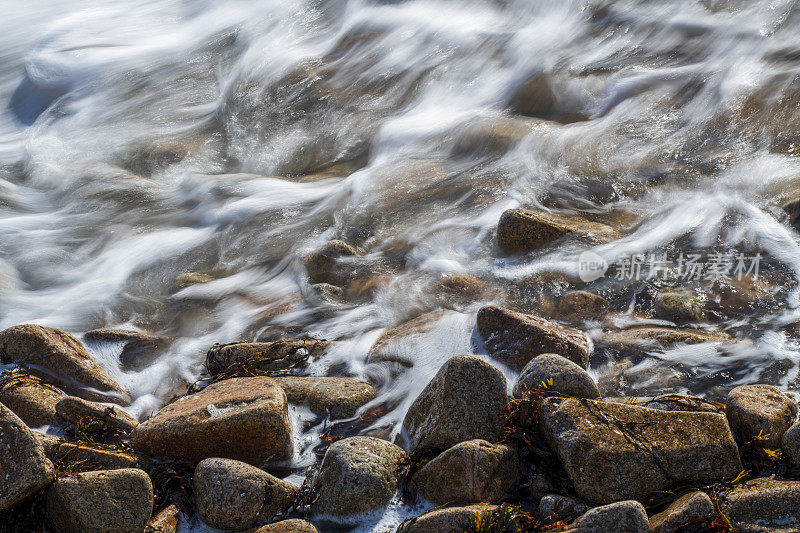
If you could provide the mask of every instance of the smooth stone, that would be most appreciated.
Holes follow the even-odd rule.
[[[699,533],[709,526],[715,515],[714,504],[706,493],[699,491],[686,494],[675,501],[665,510],[649,518],[650,533]]]
[[[165,508],[153,517],[148,522],[145,532],[152,531],[152,533],[177,533],[179,525],[181,512],[176,505],[172,504]]]
[[[116,433],[122,435],[126,435],[132,432],[138,425],[138,421],[117,407],[104,405],[72,396],[63,397],[56,405],[55,409],[60,418],[69,424],[75,425],[85,418],[102,419],[108,427],[110,433]]]
[[[545,396],[560,395],[571,397],[596,399],[601,396],[596,384],[587,371],[568,359],[556,354],[543,354],[536,357],[527,364],[520,374],[514,386],[513,393],[515,398],[520,398],[525,391],[540,390]]]
[[[577,525],[574,529],[575,533],[607,533],[611,532],[618,533],[648,533],[649,526],[646,512],[642,504],[637,501],[628,500],[592,508],[577,520]]]
[[[31,428],[60,425],[61,421],[56,411],[56,404],[65,396],[64,392],[53,386],[45,383],[35,377],[18,374],[12,374],[0,381],[0,402],[10,409]]]
[[[299,519],[290,519],[263,526],[251,533],[318,533],[317,528],[309,522]]]
[[[278,385],[283,388],[290,403],[301,405],[306,405],[313,411],[319,413],[329,413],[333,419],[349,418],[354,416],[357,410],[377,396],[377,390],[369,384],[365,382],[350,378],[328,377],[278,376],[273,378]]]
[[[597,341],[597,346],[632,353],[642,353],[649,349],[661,347],[665,348],[678,344],[698,344],[708,342],[724,342],[732,339],[729,335],[720,331],[711,331],[655,326],[640,326],[622,330],[607,332]]]
[[[37,434],[37,438],[42,445],[46,456],[56,465],[60,471],[69,471],[70,473],[85,472],[97,470],[113,470],[131,468],[139,468],[146,469],[151,463],[144,458],[127,453],[79,443],[68,442],[56,436],[41,434]]]
[[[767,448],[776,448],[781,446],[781,442],[784,435],[794,422],[798,411],[797,403],[794,399],[773,386],[762,384],[737,386],[729,392],[726,403],[726,414],[734,435],[743,442],[751,441],[761,434],[760,446]]]
[[[567,216],[544,212],[538,212],[525,209],[510,209],[503,213],[498,223],[497,230],[497,238],[499,247],[505,252],[510,254],[523,253],[534,250],[565,236],[574,236],[592,244],[600,244],[609,242],[620,238],[620,234],[612,228],[604,224],[593,222],[579,217]]]
[[[548,121],[529,117],[499,117],[493,118],[480,119],[460,128],[455,133],[455,141],[451,151],[451,156],[458,157],[498,157],[510,151],[526,137],[535,131],[539,131],[551,128],[557,125]]]
[[[490,513],[498,509],[497,505],[476,504],[463,507],[450,507],[442,509],[434,509],[416,517],[404,521],[397,529],[397,533],[463,533],[473,527],[477,517],[482,514]]]
[[[800,421],[793,424],[784,434],[782,438],[781,445],[784,452],[791,462],[796,466],[800,466]]]
[[[698,293],[688,288],[670,288],[660,290],[656,296],[655,301],[655,313],[657,317],[677,323],[692,322],[702,322],[706,320],[706,315],[702,299]]]
[[[608,312],[610,308],[610,303],[603,297],[597,294],[582,290],[573,290],[567,292],[560,298],[557,310],[559,316],[567,320],[576,321],[600,318]]]
[[[97,342],[120,342],[143,341],[158,341],[167,342],[167,338],[163,336],[149,333],[132,330],[126,330],[110,328],[100,328],[88,331],[83,334],[83,338],[88,341]]]
[[[721,507],[737,533],[796,533],[800,527],[800,482],[767,478],[758,478],[738,485],[721,499]]]

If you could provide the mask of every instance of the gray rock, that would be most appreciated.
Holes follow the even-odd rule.
[[[314,478],[314,488],[320,495],[311,509],[316,513],[337,517],[342,517],[369,511],[385,506],[396,493],[400,481],[399,468],[405,456],[404,451],[397,446],[381,439],[360,436],[347,438],[336,442],[328,448],[320,467]]]
[[[761,435],[760,445],[766,448],[776,448],[780,446],[783,436],[793,423],[797,415],[797,401],[773,386],[761,384],[739,386],[732,389],[728,395],[726,403],[726,414],[734,435],[743,442],[747,442]]]
[[[475,439],[482,439],[491,442],[497,441],[502,435],[507,399],[505,378],[499,370],[490,364],[474,356],[460,355],[451,358],[443,365],[409,408],[404,421],[412,451],[423,449],[442,451],[464,441]]]
[[[573,362],[559,355],[553,354],[543,354],[536,357],[527,364],[518,378],[513,391],[514,396],[520,398],[525,390],[542,389],[546,395],[562,395],[571,397],[597,399],[600,395],[597,385],[585,370]]]
[[[800,481],[785,481],[772,478],[758,478],[737,486],[721,499],[721,507],[737,533],[796,533],[800,527]]]
[[[397,533],[463,533],[473,528],[477,517],[482,514],[494,512],[499,508],[495,505],[477,504],[463,507],[452,507],[431,510],[417,517],[405,521],[397,528]]]
[[[783,436],[781,445],[783,450],[786,455],[795,466],[800,466],[800,421],[798,421],[789,428]]]
[[[614,503],[594,508],[585,513],[577,522],[574,533],[607,533],[611,532],[618,533],[648,533],[648,520],[646,512],[642,504],[637,501],[628,500]]]
[[[195,471],[194,482],[197,510],[203,522],[218,529],[231,530],[241,530],[268,521],[278,514],[287,510],[292,504],[298,489],[295,485],[283,481],[255,467],[239,461],[216,458],[200,461]]]
[[[671,504],[666,510],[649,518],[650,533],[699,533],[708,527],[715,514],[714,505],[708,495],[700,491],[684,495]]]
[[[566,496],[554,494],[550,494],[541,498],[538,509],[539,516],[548,524],[550,524],[561,521],[566,522],[570,522],[587,512],[591,508],[587,504],[576,499]]]
[[[34,434],[10,409],[0,403],[0,473],[0,513],[36,494],[52,483],[54,476],[54,469],[52,463],[46,458],[43,447]]]

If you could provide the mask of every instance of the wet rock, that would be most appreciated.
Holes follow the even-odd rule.
[[[54,469],[52,464],[46,457],[42,446],[32,431],[9,409],[0,403],[0,471],[0,513],[26,500],[47,487],[54,480]]]
[[[173,281],[171,292],[176,292],[191,286],[205,284],[213,281],[218,278],[209,273],[201,272],[189,272],[177,275]]]
[[[322,300],[331,303],[341,303],[344,299],[344,292],[342,288],[328,283],[318,283],[311,286],[316,296]]]
[[[286,396],[282,389],[271,379],[266,377],[231,378],[211,385],[197,393],[183,397],[163,408],[151,418],[138,426],[131,435],[131,444],[135,450],[157,457],[178,460],[198,461],[210,457],[217,457],[235,459],[259,466],[268,461],[278,461],[290,458],[292,454],[291,425],[288,415]]]
[[[340,240],[335,240],[327,243],[319,250],[306,257],[303,264],[312,283],[327,283],[339,286],[343,286],[353,279],[355,266],[361,254],[352,246]]]
[[[665,511],[653,516],[649,520],[650,533],[699,533],[706,530],[716,514],[713,503],[706,493],[698,491],[684,495],[671,504]]]
[[[646,402],[643,406],[652,409],[671,411],[693,411],[714,412],[724,414],[725,410],[724,405],[714,402],[712,402],[700,397],[681,393],[671,393],[654,397]]]
[[[406,341],[414,337],[431,331],[445,314],[444,310],[436,310],[417,317],[385,331],[370,349],[367,356],[367,363],[395,362],[408,367],[413,366],[413,360],[404,345]]]
[[[521,469],[517,453],[507,446],[477,439],[460,443],[445,451],[429,462],[414,475],[413,481],[422,497],[438,506],[447,503],[462,504],[478,502],[497,503],[517,484]]]
[[[792,425],[797,415],[797,402],[791,397],[772,386],[761,384],[738,386],[729,392],[726,403],[726,413],[729,423],[734,435],[743,442],[747,442],[761,435],[760,445],[767,448],[775,448],[780,447],[783,436]]]
[[[392,274],[386,273],[369,273],[356,278],[349,282],[346,288],[345,295],[348,300],[355,301],[364,301],[374,296],[375,294],[389,286],[393,278]]]
[[[152,533],[177,533],[180,520],[180,510],[174,504],[168,506],[148,521],[145,531],[146,532],[152,531]]]
[[[599,295],[587,291],[579,290],[574,290],[566,292],[560,299],[557,310],[559,315],[566,320],[577,321],[600,318],[609,311],[610,305],[606,299]]]
[[[471,529],[474,525],[477,517],[485,513],[490,513],[499,508],[495,505],[476,504],[463,507],[452,507],[431,510],[417,517],[405,521],[397,528],[397,533],[462,533]]]
[[[446,276],[440,279],[436,282],[436,290],[444,300],[460,305],[465,305],[475,301],[487,298],[491,295],[491,289],[487,283],[475,277],[467,275],[458,274]]]
[[[684,288],[671,288],[660,290],[656,296],[655,301],[655,314],[660,318],[678,323],[691,322],[701,322],[706,320],[706,315],[702,299],[698,293],[690,289]]]
[[[548,525],[559,521],[566,522],[570,522],[587,512],[591,507],[576,499],[566,496],[554,494],[550,494],[541,498],[538,509],[539,515]]]
[[[109,401],[126,405],[131,403],[131,396],[120,387],[92,357],[75,337],[64,331],[36,325],[17,325],[0,332],[0,360],[25,365],[31,373],[71,394],[94,401]]]
[[[575,533],[607,533],[613,531],[617,533],[648,533],[649,526],[646,511],[640,502],[628,500],[630,501],[622,501],[594,508],[585,513],[577,522],[577,527],[574,528]]]
[[[96,532],[141,533],[149,520],[153,506],[153,487],[149,477],[144,471],[136,469],[121,469],[109,471],[96,471],[62,477],[51,486],[47,493],[47,507],[48,513],[62,533],[79,533]]]
[[[480,309],[477,316],[477,327],[491,355],[497,360],[515,370],[520,371],[532,358],[545,353],[552,353],[560,355],[584,368],[588,367],[589,359],[589,340],[581,331],[561,325],[534,315],[520,313],[495,306],[487,306]]]
[[[713,311],[724,316],[737,317],[742,313],[747,313],[757,309],[769,308],[777,305],[776,293],[779,289],[768,281],[764,276],[756,276],[752,274],[745,274],[740,277],[735,275],[729,279],[707,281],[702,284],[703,291],[706,296],[706,305],[709,312]]]
[[[85,418],[102,420],[109,435],[129,435],[138,425],[138,421],[120,409],[112,406],[108,406],[92,402],[73,396],[63,397],[54,408],[61,419],[71,425],[75,425]]]
[[[36,437],[42,445],[46,456],[62,471],[68,470],[72,473],[99,470],[113,470],[131,468],[144,468],[149,465],[149,461],[131,454],[83,444],[68,442],[55,436],[41,434]]]
[[[47,425],[57,425],[61,423],[55,408],[56,404],[64,397],[64,393],[55,387],[47,384],[32,376],[21,373],[19,374],[11,374],[0,380],[0,402],[10,409],[30,427],[36,428]]]
[[[784,434],[782,438],[781,445],[783,450],[786,455],[795,466],[800,466],[800,420],[791,426]]]
[[[513,393],[515,397],[521,397],[524,391],[539,389],[549,396],[554,395],[560,395],[572,397],[597,399],[601,396],[596,384],[589,374],[582,368],[573,362],[559,355],[553,354],[543,354],[536,357],[527,364],[520,374],[514,387]]]
[[[406,455],[401,448],[381,439],[360,436],[347,438],[336,442],[328,448],[320,467],[314,478],[314,489],[318,492],[319,496],[312,508],[315,513],[337,517],[341,517],[369,511],[385,506],[394,497],[400,481],[399,468]]]
[[[528,252],[552,242],[562,237],[570,235],[592,244],[599,244],[612,241],[620,237],[619,233],[609,226],[576,217],[566,216],[543,212],[536,212],[524,209],[511,209],[503,213],[498,224],[497,231],[498,244],[503,251],[510,254]]]
[[[309,358],[321,356],[330,344],[326,341],[306,340],[279,340],[271,342],[241,342],[225,344],[216,344],[208,351],[205,362],[206,369],[213,376],[221,373],[232,366],[243,367],[253,371],[260,371],[264,372],[289,369],[304,362]]]
[[[451,152],[451,156],[458,157],[496,157],[501,156],[508,152],[527,136],[538,130],[552,128],[555,124],[540,119],[521,117],[499,117],[479,120],[459,130]]]
[[[640,353],[652,348],[667,347],[677,344],[698,344],[706,342],[725,342],[731,339],[725,332],[663,327],[642,326],[616,331],[607,332],[597,342],[598,347],[608,348],[629,353]]]
[[[404,422],[412,451],[423,449],[444,450],[466,440],[479,439],[495,442],[502,436],[507,398],[505,377],[496,367],[474,356],[460,355],[449,358],[412,404],[405,417]]]
[[[309,522],[299,519],[290,519],[263,526],[252,533],[318,533],[317,528]]]
[[[241,530],[268,521],[291,506],[298,490],[296,486],[281,480],[251,465],[237,461],[226,459],[211,458],[201,461],[195,470],[194,479],[195,495],[198,514],[205,523],[215,528],[227,530]]]
[[[589,400],[546,398],[542,404],[539,423],[540,430],[559,458],[575,488],[577,495],[597,503],[607,503],[627,499],[643,500],[651,493],[679,483],[713,483],[735,477],[742,469],[737,447],[724,416],[714,413],[696,412],[662,411],[632,405]]]
[[[290,403],[309,406],[312,411],[319,413],[329,413],[332,418],[348,418],[353,416],[360,407],[375,398],[377,394],[376,389],[369,384],[352,378],[280,376],[272,379],[283,388]]]
[[[796,199],[798,200],[793,200],[787,203],[782,207],[789,217],[789,221],[791,226],[800,232],[800,199]]]
[[[542,72],[537,72],[525,79],[515,90],[509,102],[511,109],[516,113],[536,117],[548,117],[553,115],[556,110],[556,99],[546,74]]]
[[[99,328],[85,332],[83,338],[88,341],[97,342],[119,342],[169,340],[165,337],[149,333],[130,330],[125,330],[109,328]]]
[[[787,481],[770,478],[759,478],[744,483],[735,487],[731,492],[723,496],[721,502],[721,508],[737,533],[795,533],[800,525],[800,481]]]

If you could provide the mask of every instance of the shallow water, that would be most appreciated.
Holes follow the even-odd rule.
[[[118,361],[120,345],[91,346],[96,356],[136,399],[130,411],[139,416],[158,408],[172,392],[199,377],[205,352],[214,343],[303,334],[339,341],[327,356],[310,364],[307,373],[366,376],[380,384],[378,403],[392,407],[372,425],[397,434],[405,409],[446,358],[457,353],[485,353],[473,330],[476,310],[491,301],[547,315],[547,303],[569,287],[543,272],[578,273],[578,255],[590,246],[570,241],[520,257],[505,257],[497,251],[494,234],[501,212],[519,206],[582,215],[622,230],[621,239],[592,249],[610,262],[625,256],[689,250],[761,253],[771,302],[715,322],[738,342],[686,346],[650,353],[623,368],[604,358],[591,366],[607,394],[639,395],[683,389],[718,399],[732,385],[760,381],[795,390],[800,356],[796,333],[800,255],[797,236],[779,206],[800,194],[800,51],[796,38],[800,9],[794,1],[598,1],[453,0],[65,1],[41,1],[6,7],[0,37],[0,328],[30,321],[79,333],[98,327],[132,327],[174,336],[177,340],[145,370],[123,370]],[[327,303],[314,295],[302,264],[303,257],[333,238],[356,245],[383,276],[375,289],[341,303]],[[551,107],[520,141],[492,147],[469,135],[513,113],[510,104],[519,85],[540,72],[556,95]],[[414,363],[400,372],[364,361],[381,330],[442,306],[452,308],[434,327],[399,347]],[[446,274],[470,274],[489,283],[494,292],[473,302],[452,302],[431,288]],[[652,280],[636,284],[607,277],[591,284],[634,322],[638,296],[659,285]],[[174,277],[187,272],[210,272],[216,280],[174,291]],[[597,340],[605,326],[596,322],[580,326]]]

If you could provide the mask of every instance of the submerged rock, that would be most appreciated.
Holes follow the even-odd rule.
[[[700,533],[706,530],[715,515],[714,505],[708,495],[701,491],[697,491],[685,495],[677,499],[664,511],[651,517],[649,521],[650,533]]]
[[[730,492],[721,498],[721,508],[737,533],[795,533],[800,526],[800,481],[785,481],[769,477],[751,480],[737,486]]]
[[[109,471],[96,471],[62,477],[53,484],[47,493],[47,507],[48,513],[62,533],[112,532],[119,533],[142,533],[152,513],[154,495],[151,480],[144,471],[136,469],[121,469]]]
[[[503,213],[498,224],[497,231],[498,244],[503,251],[510,254],[528,252],[568,235],[577,237],[592,244],[599,244],[612,241],[620,237],[619,233],[609,226],[577,217],[567,216],[543,212],[537,212],[524,209],[511,209]]]
[[[660,318],[678,323],[691,322],[700,322],[705,321],[706,315],[702,299],[698,293],[688,288],[671,288],[667,289],[663,289],[656,295],[655,302],[655,314]]]
[[[405,457],[405,452],[397,446],[381,439],[357,436],[337,441],[328,448],[321,465],[314,478],[313,486],[320,496],[311,507],[315,513],[337,517],[342,517],[365,512],[385,506],[394,497],[400,482],[399,468]]]
[[[106,433],[110,435],[121,436],[130,434],[138,425],[138,421],[120,409],[88,401],[72,396],[62,398],[56,405],[55,409],[60,418],[68,424],[75,425],[79,423],[84,419],[95,419],[103,422]]]
[[[729,392],[726,403],[726,414],[734,435],[744,443],[760,436],[760,445],[766,448],[778,448],[784,435],[794,422],[798,412],[797,401],[773,386],[760,384],[737,386]]]
[[[576,528],[572,529],[576,533],[607,533],[612,531],[616,533],[648,533],[648,520],[646,511],[640,502],[628,500],[630,501],[622,501],[594,508],[588,511],[577,520]]]
[[[423,449],[441,451],[468,440],[479,439],[495,442],[502,436],[507,398],[505,377],[496,367],[474,356],[460,355],[451,358],[442,366],[409,408],[404,420],[412,452]]]
[[[414,365],[406,346],[407,341],[432,330],[445,314],[444,310],[439,309],[424,314],[403,323],[395,327],[387,329],[376,341],[370,349],[367,356],[367,363],[394,362],[409,367]]]
[[[735,477],[742,469],[737,447],[724,416],[714,413],[655,410],[633,405],[588,400],[547,398],[542,403],[539,426],[546,439],[559,458],[575,488],[576,494],[593,502],[606,503],[627,499],[643,500],[653,493],[679,483],[713,483]]]
[[[498,505],[476,504],[463,507],[452,507],[431,510],[417,517],[405,521],[397,528],[397,533],[462,533],[474,527],[477,518],[481,515],[497,511]]]
[[[601,296],[587,291],[579,290],[575,290],[566,292],[560,299],[557,310],[559,315],[563,318],[567,320],[577,321],[589,319],[596,319],[601,317],[607,313],[610,307],[609,302]]]
[[[524,80],[515,90],[510,100],[509,104],[514,111],[519,114],[537,117],[548,117],[552,115],[556,112],[556,99],[546,74],[542,72],[536,72]]]
[[[615,350],[632,353],[639,353],[655,347],[665,348],[679,343],[688,344],[698,344],[708,342],[725,342],[731,339],[729,335],[720,331],[710,331],[690,329],[684,329],[665,327],[639,326],[617,331],[606,332],[597,343],[598,347],[610,348]]]
[[[149,333],[131,330],[125,330],[109,328],[99,328],[85,332],[83,338],[88,341],[97,342],[120,342],[143,341],[159,341],[168,342],[169,338]]]
[[[338,286],[343,286],[356,277],[354,271],[356,266],[355,262],[361,255],[354,247],[340,240],[335,240],[327,243],[319,250],[307,256],[303,262],[310,280],[314,283],[327,283]]]
[[[451,152],[453,157],[496,157],[501,156],[508,152],[534,131],[553,127],[557,125],[545,120],[525,117],[501,117],[478,120],[459,130]]]
[[[596,384],[587,371],[573,362],[559,355],[553,354],[543,354],[536,357],[527,364],[520,374],[514,386],[513,393],[518,399],[526,391],[538,389],[543,391],[544,395],[560,395],[572,397],[597,399],[601,396]]]
[[[422,497],[438,506],[447,503],[462,504],[478,502],[497,503],[518,483],[521,470],[517,453],[507,446],[477,439],[460,443],[445,451],[429,462],[414,475],[413,481]]]
[[[376,397],[377,393],[376,389],[369,384],[352,378],[322,377],[280,376],[273,378],[285,392],[290,403],[301,405],[306,405],[313,411],[319,413],[329,413],[332,418],[348,418],[353,416],[359,408]]]
[[[240,342],[225,344],[216,344],[208,351],[205,362],[206,369],[213,376],[221,373],[232,366],[242,367],[252,371],[266,372],[289,369],[305,361],[310,357],[317,357],[323,354],[330,344],[326,341],[308,340],[279,340],[270,342]]]
[[[131,398],[88,353],[82,343],[65,331],[34,325],[17,325],[0,332],[0,360],[25,365],[31,373],[71,394],[93,401],[109,401],[125,405],[130,404]]]
[[[259,466],[269,461],[280,461],[290,458],[292,454],[291,426],[285,392],[269,377],[249,377],[245,378],[233,378],[210,385],[198,393],[182,397],[175,402],[164,407],[150,419],[140,424],[131,434],[131,444],[135,450],[157,457],[176,460],[198,461],[210,457],[217,457],[235,459]]]
[[[520,371],[532,358],[545,353],[552,353],[560,355],[584,368],[588,368],[589,358],[589,340],[581,331],[561,325],[534,315],[520,313],[496,306],[487,306],[480,309],[477,316],[477,327],[491,355],[497,360],[515,370]]]
[[[56,412],[56,404],[66,395],[56,387],[46,384],[37,378],[22,374],[12,374],[0,380],[0,402],[10,409],[30,427],[36,428],[47,425],[51,426],[60,424],[61,420]]]
[[[285,511],[292,505],[298,489],[295,485],[283,481],[249,464],[227,459],[212,458],[201,461],[196,468],[193,480],[198,514],[205,523],[215,528],[227,530],[241,530],[269,520],[278,514]]]
[[[290,519],[263,526],[251,533],[318,533],[317,528],[309,522],[299,519]]]
[[[46,458],[43,447],[34,434],[12,411],[0,403],[0,471],[0,513],[26,500],[47,487],[54,480],[54,468],[50,460]]]

